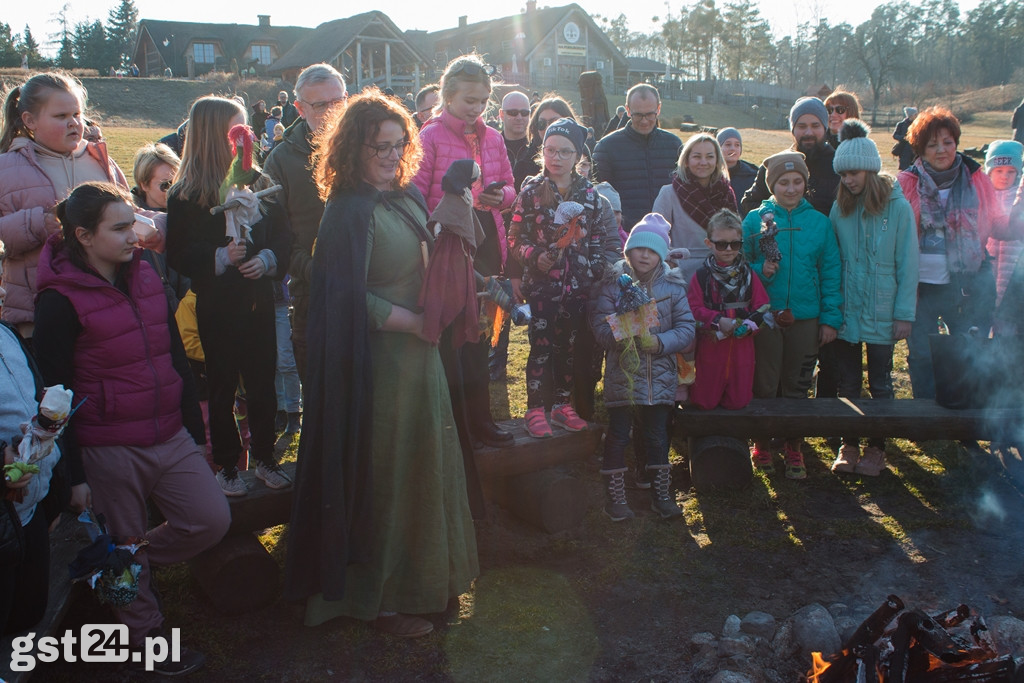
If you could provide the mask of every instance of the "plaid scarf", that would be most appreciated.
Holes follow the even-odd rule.
[[[736,213],[737,209],[735,194],[729,182],[724,177],[705,187],[695,180],[682,181],[677,174],[673,174],[672,185],[684,211],[698,224],[705,230],[711,217],[721,209],[726,208]]]
[[[978,230],[979,198],[967,170],[958,155],[952,168],[944,172],[937,172],[919,158],[910,170],[919,177],[918,190],[920,205],[919,235],[930,230],[944,230],[947,260],[949,271],[955,273],[967,272],[974,273],[979,269],[985,257]],[[936,175],[941,183],[950,174],[953,178],[942,183],[944,188],[948,185],[950,191],[945,204],[941,200]]]
[[[704,265],[713,279],[718,283],[721,295],[721,304],[749,302],[750,297],[752,270],[745,262],[741,251],[732,264],[726,265],[718,263],[713,253],[705,259]],[[709,296],[706,291],[705,297]]]

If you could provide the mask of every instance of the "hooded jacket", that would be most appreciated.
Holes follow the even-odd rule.
[[[37,290],[36,271],[42,247],[49,235],[45,226],[44,209],[54,206],[65,197],[58,196],[53,183],[41,167],[31,140],[23,136],[14,139],[9,150],[0,155],[0,239],[5,245],[7,256],[4,262],[3,286],[8,291],[2,312],[2,319],[13,324],[32,322],[34,314],[34,300]],[[89,142],[86,148],[88,154],[100,163],[107,171],[109,181],[128,190],[128,184],[122,171],[110,157],[105,142],[93,143]]]
[[[633,274],[625,258],[614,265],[598,287],[591,301],[591,324],[596,340],[608,353],[604,386],[605,405],[609,407],[640,405],[674,405],[677,385],[676,353],[682,352],[694,342],[695,322],[687,298],[686,283],[678,269],[670,269],[665,263],[659,264],[657,273],[647,287],[648,293],[657,301],[659,325],[650,332],[663,344],[660,353],[650,354],[637,348],[640,360],[638,371],[628,375],[621,362],[623,343],[615,339],[606,317],[614,313],[620,290],[617,279],[623,273]]]
[[[423,159],[413,182],[426,199],[428,211],[432,213],[443,196],[442,181],[452,162],[462,159],[473,159],[473,153],[463,133],[465,123],[443,108],[441,114],[428,120],[419,132],[423,150]],[[480,117],[475,124],[476,133],[480,144],[481,183],[473,189],[475,199],[488,184],[497,181],[504,181],[502,206],[489,209],[495,220],[502,264],[507,258],[507,243],[506,228],[502,211],[510,207],[516,195],[512,170],[501,132],[488,127]]]
[[[312,263],[312,250],[315,243],[324,209],[324,203],[319,196],[310,165],[313,149],[310,141],[311,133],[305,120],[300,120],[285,131],[283,141],[274,147],[264,164],[263,172],[284,187],[282,203],[287,213],[294,239],[288,271],[290,275],[289,292],[293,298],[308,298]]]
[[[860,202],[849,216],[842,216],[837,203],[829,216],[836,233],[842,264],[843,325],[838,330],[839,338],[850,343],[893,344],[893,324],[895,320],[912,322],[915,318],[918,277],[918,242],[913,213],[898,183],[894,183],[887,207],[881,215],[868,215]]]
[[[598,181],[607,181],[618,191],[621,199],[623,225],[628,231],[645,215],[651,211],[655,200],[662,187],[671,182],[671,172],[676,169],[683,142],[676,136],[658,127],[647,135],[643,135],[636,131],[631,121],[623,127],[604,136],[597,144],[593,152],[594,169]]]
[[[773,312],[790,308],[796,320],[818,319],[819,324],[828,325],[838,330],[842,324],[841,264],[837,241],[831,222],[804,199],[790,212],[771,199],[762,202],[758,210],[749,212],[743,222],[744,240],[744,254],[754,271],[761,279],[770,298]],[[774,211],[774,219],[780,231],[776,239],[782,258],[774,275],[769,277],[763,274],[764,257],[758,239],[762,224],[761,214],[766,211]]]

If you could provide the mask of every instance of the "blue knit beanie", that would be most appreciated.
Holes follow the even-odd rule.
[[[628,255],[629,250],[640,247],[646,247],[657,253],[663,262],[666,260],[670,244],[669,234],[671,227],[667,220],[659,213],[649,213],[634,226],[628,237],[623,252]]]
[[[839,131],[840,142],[833,158],[833,167],[836,173],[841,173],[845,171],[872,171],[878,173],[881,169],[881,159],[875,143],[869,138],[870,128],[862,121],[858,119],[847,119],[843,123]]]
[[[800,97],[794,104],[790,111],[789,118],[791,130],[794,128],[800,117],[808,114],[812,114],[820,120],[824,128],[828,128],[828,114],[824,104],[821,100],[815,97]]]
[[[727,127],[718,131],[717,136],[717,140],[720,145],[724,144],[725,141],[731,139],[736,139],[742,146],[742,138],[740,133],[735,127]]]
[[[1019,142],[1008,140],[999,140],[991,143],[988,148],[985,160],[985,170],[987,174],[993,167],[1004,166],[1012,166],[1016,171],[1019,177],[1022,172],[1022,158],[1024,158],[1024,146]]]

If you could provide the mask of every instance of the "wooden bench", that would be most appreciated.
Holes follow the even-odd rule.
[[[573,433],[555,427],[553,439],[538,440],[528,437],[522,419],[501,423],[516,436],[513,445],[502,449],[484,448],[476,451],[476,461],[483,488],[490,499],[552,534],[579,524],[586,509],[586,496],[582,483],[555,467],[577,461],[595,452],[603,431],[595,424],[588,431]],[[233,521],[222,542],[189,561],[192,573],[214,610],[224,614],[241,614],[271,602],[279,595],[280,566],[257,538],[257,532],[289,522],[294,488],[274,490],[268,488],[249,470],[239,474],[250,488],[247,496],[228,499]],[[296,462],[281,465],[287,475],[294,480]]]
[[[999,438],[1008,425],[1019,423],[1024,411],[1012,409],[978,409],[952,410],[941,407],[932,400],[908,399],[887,401],[831,398],[827,399],[755,399],[743,409],[734,411],[719,409],[704,411],[689,407],[676,410],[674,434],[687,438],[691,479],[698,490],[719,487],[734,487],[749,482],[752,471],[746,439],[779,436],[826,436],[901,437],[916,440],[970,440]]]
[[[42,636],[61,636],[57,632],[72,603],[80,594],[89,591],[83,583],[71,584],[68,566],[80,550],[90,543],[88,535],[83,525],[71,514],[64,514],[56,529],[50,535],[50,553],[49,586],[47,609],[41,621],[28,631],[36,634],[33,647]],[[32,672],[15,672],[10,669],[13,639],[24,633],[0,639],[0,678],[9,683],[28,680]],[[35,514],[42,514],[41,509]]]

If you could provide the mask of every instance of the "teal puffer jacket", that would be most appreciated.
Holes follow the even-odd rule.
[[[839,338],[852,343],[893,344],[893,324],[895,320],[912,322],[915,318],[918,278],[918,237],[912,208],[904,196],[899,184],[895,183],[885,211],[877,216],[866,214],[860,202],[850,216],[842,216],[836,203],[829,215],[838,239],[842,265],[843,324],[838,333]]]
[[[841,263],[836,237],[830,220],[804,199],[790,212],[771,199],[763,201],[758,209],[750,212],[743,221],[744,239],[744,254],[761,279],[770,298],[773,312],[789,308],[796,320],[818,319],[819,324],[828,325],[838,330],[842,324]],[[761,215],[768,210],[774,212],[774,219],[780,230],[776,240],[782,256],[776,273],[770,277],[763,275],[764,256],[757,238],[762,226]]]

